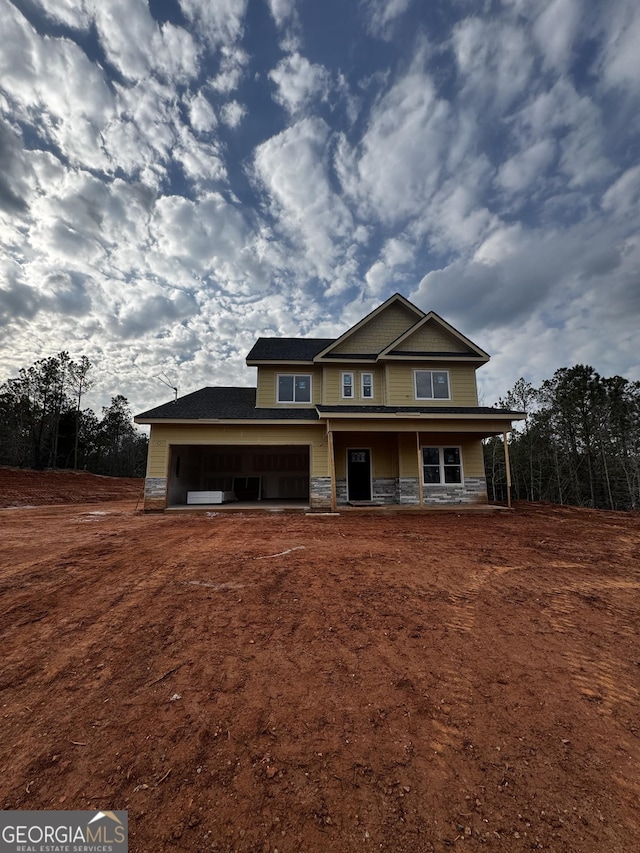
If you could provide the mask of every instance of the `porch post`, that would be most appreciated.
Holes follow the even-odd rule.
[[[507,491],[507,502],[508,508],[512,508],[511,493],[511,480],[510,461],[508,443],[508,435],[506,431],[503,434],[503,440],[505,456],[506,475]]]
[[[422,466],[420,442],[420,436],[418,430],[416,433],[416,440],[418,472],[419,499],[419,503],[421,507],[424,505],[424,492],[422,472]]]
[[[328,419],[327,424],[328,447],[329,461],[329,467],[331,486],[331,512],[337,512],[337,496],[335,470],[335,460],[333,436],[333,432],[331,429],[330,421]]]

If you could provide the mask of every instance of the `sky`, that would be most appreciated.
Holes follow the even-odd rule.
[[[97,411],[123,393],[135,413],[172,398],[166,380],[183,395],[207,385],[253,385],[256,371],[243,363],[257,336],[336,337],[397,291],[426,311],[434,310],[493,356],[477,375],[482,405],[492,405],[522,376],[537,386],[558,368],[588,363],[601,374],[640,378],[640,4],[633,0],[247,0],[0,0],[0,383],[35,361],[64,351],[91,359],[94,387],[85,401]]]

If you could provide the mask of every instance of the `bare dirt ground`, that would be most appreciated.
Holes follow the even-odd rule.
[[[640,516],[523,504],[496,515],[347,513],[338,517],[273,514],[143,515],[129,500],[0,511],[0,809],[129,809],[130,850],[263,853],[413,852],[467,850],[627,853],[640,847],[640,644],[638,633],[640,570]]]

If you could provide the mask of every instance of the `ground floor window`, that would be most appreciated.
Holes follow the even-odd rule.
[[[423,481],[425,485],[436,484],[462,484],[462,475],[461,452],[460,447],[427,447],[422,447],[423,465]]]

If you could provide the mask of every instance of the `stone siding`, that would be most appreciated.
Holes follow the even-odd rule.
[[[429,485],[424,487],[424,505],[447,505],[487,503],[486,479],[483,477],[473,478],[467,477],[463,486],[449,485]]]
[[[389,478],[373,477],[373,502],[388,505],[398,503],[397,488],[397,478]]]
[[[328,477],[312,477],[310,481],[310,509],[313,511],[331,511],[331,479]]]
[[[420,499],[418,477],[414,478],[399,478],[397,482],[398,502],[401,505],[419,505]]]
[[[167,492],[167,479],[163,477],[148,477],[145,479],[144,500],[144,512],[162,511],[166,508]]]

